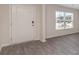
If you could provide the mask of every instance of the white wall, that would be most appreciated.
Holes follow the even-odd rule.
[[[49,38],[63,35],[70,34],[74,33],[79,32],[79,11],[75,9],[63,7],[64,6],[52,5],[46,5],[46,37]],[[56,27],[56,21],[55,16],[56,18],[55,14],[56,10],[66,11],[69,12],[73,12],[74,14],[74,28],[65,30],[56,30],[55,25]]]
[[[0,5],[0,45],[10,43],[9,34],[9,5]]]

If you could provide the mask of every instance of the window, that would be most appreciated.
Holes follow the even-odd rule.
[[[66,29],[73,28],[73,13],[68,12],[56,11],[56,28],[57,30]]]

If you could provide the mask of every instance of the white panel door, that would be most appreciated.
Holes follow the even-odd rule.
[[[32,21],[35,17],[34,18],[35,14],[34,15],[35,11],[35,8],[31,5],[13,5],[12,8],[12,37],[13,43],[19,43],[33,40],[33,32]]]

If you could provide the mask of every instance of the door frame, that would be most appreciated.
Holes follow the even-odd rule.
[[[41,4],[42,10],[42,29],[41,27],[42,31],[42,39],[39,40],[42,42],[46,42],[46,33],[45,28],[46,28],[45,24],[46,20],[46,5],[45,4]],[[12,5],[14,4],[10,4],[9,7],[9,37],[11,42],[9,43],[12,44],[13,44],[12,39]]]
[[[12,42],[12,4],[10,4],[9,7],[9,38],[11,42],[10,43],[10,44],[14,44]]]

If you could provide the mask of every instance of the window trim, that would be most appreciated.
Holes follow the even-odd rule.
[[[55,22],[56,26],[56,28],[55,26],[56,30],[61,30],[74,28],[74,22],[73,24],[74,18],[74,13],[72,12],[62,11],[58,11],[58,9],[55,13],[55,17],[56,23]],[[71,17],[72,24],[72,27],[68,28],[66,28],[67,26],[62,26],[65,28],[60,29],[57,28],[57,12],[63,12],[64,14],[64,20],[66,16],[66,13],[71,13],[72,15],[71,14],[72,19]],[[66,24],[66,21],[64,21],[64,25]]]

